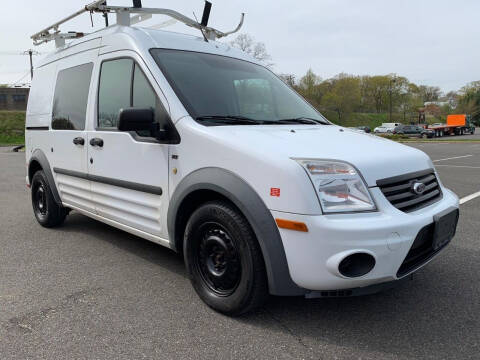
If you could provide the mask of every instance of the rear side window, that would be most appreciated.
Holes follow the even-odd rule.
[[[62,70],[58,74],[54,98],[53,106],[52,129],[61,130],[84,130],[85,126],[86,114],[89,90],[93,66],[93,63],[86,64]]]

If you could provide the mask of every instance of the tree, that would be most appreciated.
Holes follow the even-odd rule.
[[[457,109],[460,111],[471,115],[473,120],[476,122],[480,122],[480,81],[475,81],[468,84],[461,89],[459,93],[458,105]]]
[[[362,104],[367,108],[372,111],[379,113],[384,112],[388,110],[388,106],[390,83],[391,80],[389,76],[366,76],[362,78],[361,92],[362,100]]]
[[[455,91],[449,91],[445,96],[445,102],[446,100],[449,104],[451,108],[456,108],[458,105],[459,98],[459,94]]]
[[[279,74],[278,76],[288,85],[293,88],[295,88],[296,84],[296,82],[295,75],[291,74]]]
[[[419,92],[421,96],[424,103],[426,102],[430,102],[437,101],[441,95],[441,90],[439,87],[433,86],[428,86],[422,85],[420,86],[419,87]]]
[[[273,66],[273,63],[270,63],[271,57],[267,52],[265,44],[262,42],[256,42],[254,38],[248,34],[240,34],[233,40],[230,43],[231,46],[238,48],[247,53],[251,55],[256,59],[264,63],[267,67]]]
[[[323,95],[321,103],[326,110],[335,111],[337,114],[339,122],[343,121],[346,115],[354,111],[358,107],[360,106],[361,97],[360,84],[360,78],[344,74],[339,74],[334,78],[329,80],[331,85],[329,90]]]
[[[305,75],[301,78],[298,84],[297,89],[301,95],[307,99],[312,105],[317,106],[320,102],[320,95],[318,91],[318,86],[321,82],[321,78],[314,73],[312,69],[309,69]]]

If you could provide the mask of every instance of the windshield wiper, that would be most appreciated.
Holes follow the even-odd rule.
[[[315,124],[330,125],[330,123],[324,120],[316,119],[305,117],[297,117],[299,118],[284,119],[274,121],[277,123],[294,124],[298,123],[299,124]]]
[[[253,124],[256,125],[263,124],[264,121],[252,119],[247,117],[240,116],[224,115],[212,115],[210,116],[201,116],[196,118],[197,121],[203,121],[219,123],[223,124],[236,125],[249,125]]]

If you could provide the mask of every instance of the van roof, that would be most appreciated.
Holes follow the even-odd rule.
[[[100,54],[121,50],[132,50],[143,54],[153,48],[164,48],[208,53],[232,57],[256,63],[260,63],[248,54],[223,42],[213,41],[206,42],[203,37],[168,31],[132,26],[113,25],[67,43],[64,47],[57,49],[40,61],[38,67],[40,67],[76,53],[98,48]]]

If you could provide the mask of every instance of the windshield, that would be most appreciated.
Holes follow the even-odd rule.
[[[206,125],[213,121],[223,120],[220,124],[225,125],[265,123],[273,123],[328,124],[325,118],[274,74],[264,67],[245,61],[218,55],[186,51],[165,49],[152,49],[151,53],[164,74],[191,116]]]

